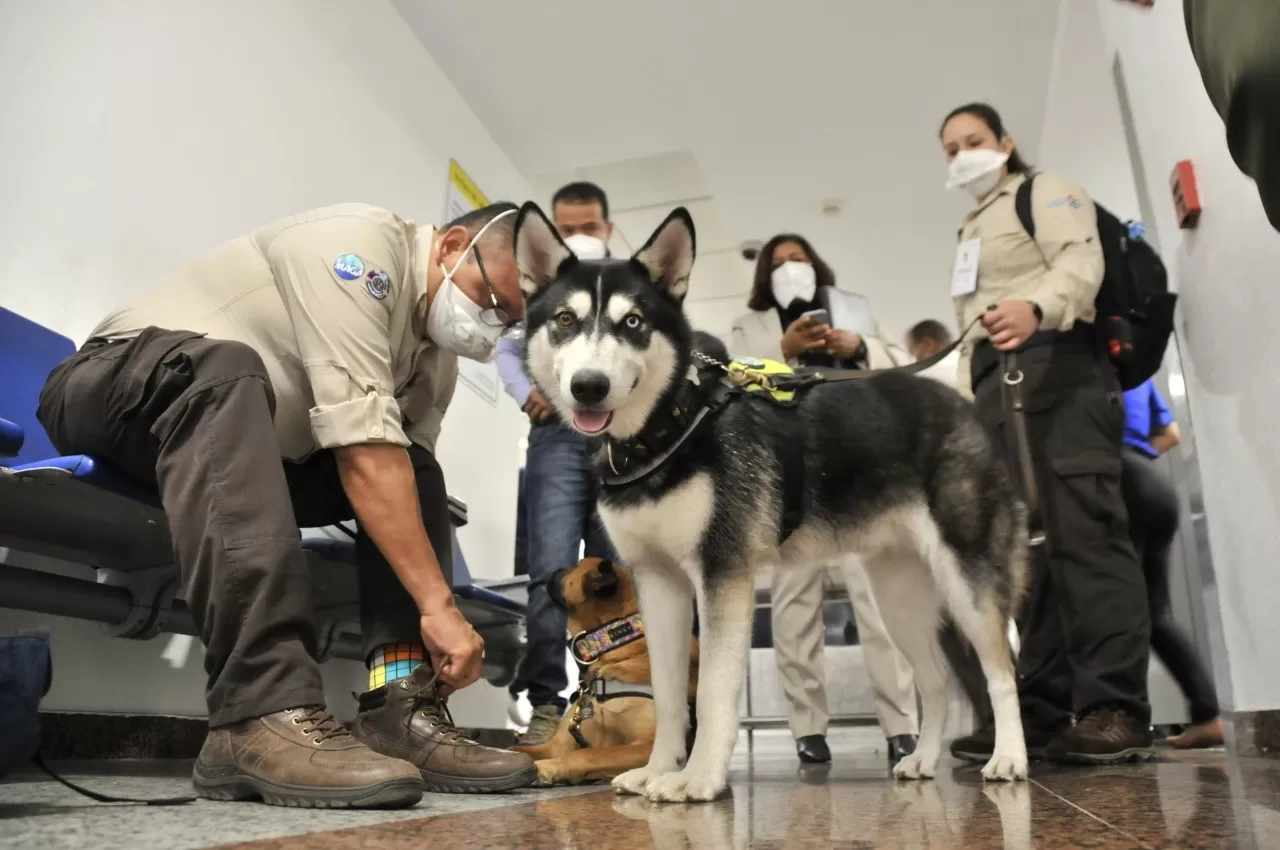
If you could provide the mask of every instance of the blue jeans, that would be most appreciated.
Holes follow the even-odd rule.
[[[551,601],[546,586],[554,572],[577,564],[580,545],[585,542],[586,557],[614,558],[614,553],[595,511],[595,482],[581,437],[561,424],[554,422],[531,427],[524,479],[529,573],[530,577],[527,621],[528,649],[519,672],[510,689],[514,695],[526,690],[533,706],[554,704],[563,709],[567,701],[559,695],[568,685],[565,663],[567,613]]]

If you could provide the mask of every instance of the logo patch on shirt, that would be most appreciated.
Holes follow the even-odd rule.
[[[391,288],[391,282],[389,276],[384,272],[378,269],[372,269],[367,273],[365,285],[367,292],[374,298],[378,300],[382,300],[386,298],[390,292]]]
[[[365,269],[364,263],[358,255],[348,253],[340,256],[334,261],[333,268],[335,274],[343,280],[352,281],[356,280],[363,276]]]
[[[1081,201],[1072,194],[1069,194],[1063,197],[1054,199],[1048,202],[1046,206],[1050,208],[1066,205],[1073,209],[1080,209],[1082,205]]]

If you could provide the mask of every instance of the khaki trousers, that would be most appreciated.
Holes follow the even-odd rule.
[[[918,733],[916,690],[908,662],[892,643],[881,618],[862,564],[852,559],[838,567],[809,570],[802,569],[776,570],[773,577],[772,598],[773,642],[782,685],[789,708],[789,724],[794,738],[826,733],[829,723],[823,650],[824,628],[820,609],[827,578],[844,583],[853,608],[868,675],[873,689],[878,719],[886,737]]]

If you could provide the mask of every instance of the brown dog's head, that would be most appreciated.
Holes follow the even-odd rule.
[[[574,568],[554,573],[548,585],[548,592],[552,600],[569,611],[570,631],[576,632],[594,628],[606,622],[636,613],[638,606],[633,580],[626,570],[607,560],[596,558],[585,558]]]

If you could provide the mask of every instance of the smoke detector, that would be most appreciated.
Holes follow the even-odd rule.
[[[841,213],[843,209],[843,201],[837,198],[830,198],[821,202],[820,208],[823,215],[827,217],[838,217]]]

